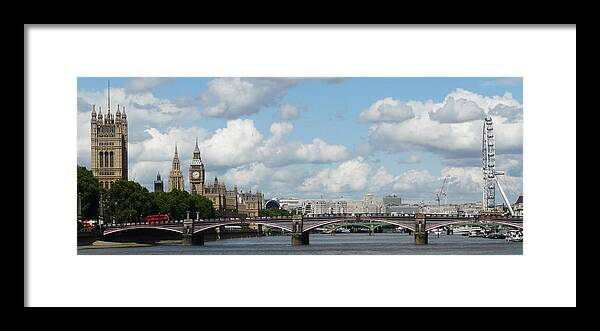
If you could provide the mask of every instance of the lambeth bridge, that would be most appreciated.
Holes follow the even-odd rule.
[[[457,215],[417,213],[413,214],[365,213],[363,214],[334,214],[312,215],[301,215],[266,217],[227,218],[209,219],[190,219],[189,216],[184,220],[155,223],[140,222],[102,225],[101,230],[103,236],[140,229],[149,229],[159,231],[168,231],[181,234],[183,245],[204,245],[204,233],[209,230],[231,225],[264,227],[276,228],[287,234],[291,235],[291,245],[309,245],[309,235],[310,231],[320,227],[332,224],[340,224],[373,222],[390,224],[407,230],[414,235],[416,245],[428,244],[428,232],[433,230],[461,224],[483,225],[487,224],[502,225],[523,230],[523,216],[477,215]]]

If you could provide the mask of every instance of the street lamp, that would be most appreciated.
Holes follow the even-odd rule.
[[[115,214],[116,214],[117,203],[118,202],[114,201],[114,209],[113,207],[114,212],[112,214],[112,223],[115,224],[116,222]]]
[[[79,222],[82,218],[81,205],[81,194],[82,193],[78,192],[77,205],[77,211],[78,215],[77,216]]]

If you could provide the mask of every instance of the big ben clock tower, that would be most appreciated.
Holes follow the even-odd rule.
[[[193,195],[204,195],[204,187],[205,173],[204,166],[201,159],[200,152],[197,142],[197,137],[194,151],[193,158],[190,163],[189,172],[190,193]]]

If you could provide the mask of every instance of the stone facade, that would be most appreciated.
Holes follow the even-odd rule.
[[[223,216],[226,209],[226,194],[227,192],[225,183],[219,183],[218,179],[216,176],[212,185],[206,185],[204,188],[204,196],[209,199],[213,203],[213,207]]]
[[[106,117],[103,117],[101,106],[98,115],[96,113],[95,105],[92,106],[91,121],[91,167],[93,175],[97,178],[102,188],[108,189],[119,179],[128,180],[128,126],[127,117],[124,106],[122,114],[120,110],[120,105],[117,105],[117,110],[115,115],[111,114],[110,103],[110,87],[108,90],[108,107]]]
[[[169,182],[169,186],[168,188],[170,192],[176,189],[182,191],[184,190],[183,178],[183,174],[180,167],[180,163],[177,150],[177,146],[175,146],[175,152],[174,157],[172,163],[172,168],[170,173]]]
[[[238,213],[239,215],[249,217],[257,217],[262,209],[264,201],[263,196],[261,192],[254,193],[254,195],[251,191],[246,193],[243,192],[239,194]]]
[[[225,199],[226,203],[225,204],[226,215],[230,215],[237,216],[239,207],[238,200],[238,193],[237,186],[234,185],[234,186],[233,190],[229,191],[226,190]]]

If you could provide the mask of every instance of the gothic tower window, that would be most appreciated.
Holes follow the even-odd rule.
[[[113,153],[111,150],[110,155],[110,167],[113,167]]]
[[[100,166],[101,168],[104,167],[104,163],[103,152],[101,152],[99,153],[100,161]]]

